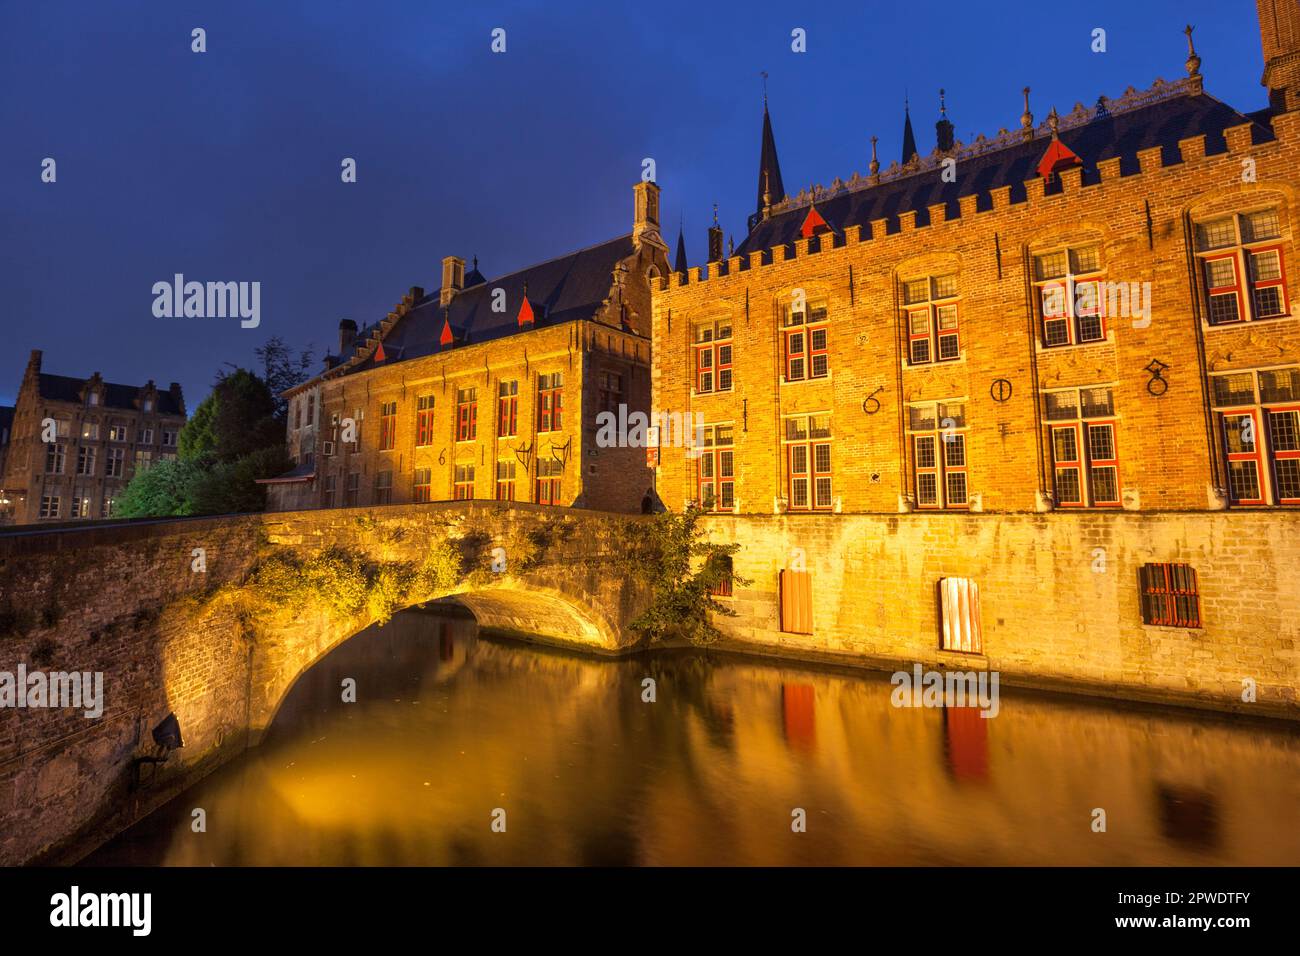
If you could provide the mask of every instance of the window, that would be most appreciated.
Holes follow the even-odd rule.
[[[90,518],[91,499],[83,491],[72,498],[72,502],[71,511],[69,516],[73,518]]]
[[[697,455],[698,490],[700,507],[708,511],[731,511],[735,508],[733,429],[733,425],[712,425],[703,427],[701,447],[692,451]]]
[[[82,440],[98,440],[100,436],[99,425],[95,422],[88,421],[83,423],[81,433]]]
[[[175,447],[177,443],[177,431],[164,429],[161,434],[161,443],[163,447]]]
[[[61,497],[57,496],[42,496],[39,513],[39,517],[43,519],[58,518],[60,513]]]
[[[106,495],[101,499],[100,518],[106,518],[111,517],[115,507],[115,499]]]
[[[417,400],[416,445],[420,447],[428,446],[433,444],[434,409],[434,395],[420,395]]]
[[[505,501],[515,501],[516,460],[499,460],[496,465],[496,500]]]
[[[732,330],[730,320],[719,320],[714,322],[697,325],[694,331],[695,388],[698,393],[730,391],[732,387]]]
[[[781,631],[789,633],[811,634],[813,630],[812,625],[812,609],[811,576],[810,572],[787,569],[781,569],[779,578],[781,617]]]
[[[359,496],[360,472],[350,472],[347,477],[347,481],[344,494],[344,507],[355,507],[358,503]]]
[[[430,468],[415,469],[413,479],[414,501],[419,502],[427,502],[431,500],[431,476],[432,472]]]
[[[1139,580],[1143,624],[1195,628],[1201,628],[1197,571],[1189,565],[1172,563],[1149,563],[1139,567]]]
[[[913,457],[914,490],[918,507],[924,509],[964,509],[969,507],[967,469],[966,426],[963,403],[948,402],[909,406],[908,428]]]
[[[828,363],[828,312],[826,302],[809,302],[801,309],[786,307],[783,320],[783,349],[785,365],[785,381],[795,381],[824,378],[829,374]]]
[[[1042,325],[1042,340],[1044,347],[1055,347],[1102,341],[1107,337],[1101,300],[1100,277],[1101,268],[1099,246],[1066,247],[1034,255],[1033,266],[1035,294]]]
[[[552,458],[544,458],[539,456],[537,460],[536,503],[541,504],[557,505],[561,503],[561,483],[563,467],[562,463]]]
[[[557,431],[561,429],[562,409],[562,377],[560,372],[547,375],[540,375],[538,379],[538,432]]]
[[[979,654],[983,653],[979,593],[976,583],[968,578],[949,577],[940,579],[938,584],[941,619],[941,647],[945,650]]]
[[[1196,224],[1196,246],[1206,298],[1206,314],[1208,325],[1220,325],[1285,316],[1289,314],[1283,250],[1280,243],[1281,221],[1277,209],[1227,216]]]
[[[1050,392],[1045,395],[1046,413],[1053,459],[1055,499],[1057,505],[1065,507],[1115,507],[1120,505],[1116,435],[1112,390],[1108,386]]]
[[[459,500],[468,500],[474,498],[474,467],[471,463],[464,465],[456,465],[454,469],[454,499]]]
[[[374,494],[374,503],[378,505],[383,505],[390,504],[392,499],[392,480],[393,474],[391,470],[378,472],[376,476]]]
[[[476,438],[477,410],[476,387],[457,389],[456,441],[471,441]]]
[[[146,471],[152,466],[153,460],[153,451],[145,449],[137,449],[135,452],[135,468],[136,472],[141,472]]]
[[[78,451],[77,475],[93,476],[95,472],[96,450],[94,446],[81,446]]]
[[[733,597],[733,558],[729,555],[723,555],[714,558],[723,576],[711,589],[710,593],[716,597]]]
[[[152,412],[154,407],[154,403],[152,399],[145,399],[142,404],[142,410],[145,412]]]
[[[115,424],[110,426],[109,435],[109,440],[115,442],[127,442],[127,429],[125,425],[119,425]]]
[[[100,402],[100,395],[98,391],[90,391],[87,397],[88,404],[92,406],[97,406]]]
[[[498,391],[498,437],[513,437],[517,435],[518,399],[518,384],[517,380],[499,382]]]
[[[328,475],[323,478],[322,499],[322,506],[326,508],[333,508],[336,504],[336,487],[337,483],[336,476],[332,475]]]
[[[831,427],[829,413],[785,418],[784,446],[787,469],[788,508],[792,510],[830,510],[832,506]]]
[[[121,448],[108,448],[106,467],[106,476],[113,478],[122,478],[124,470],[125,450]]]
[[[302,420],[302,405],[300,401],[294,401],[294,408],[293,427],[295,431],[301,428]]]
[[[152,445],[154,441],[154,430],[151,428],[144,428],[141,432],[140,443],[147,445]]]
[[[397,403],[393,401],[380,404],[380,434],[379,451],[389,451],[395,449]],[[391,486],[391,472],[390,474],[390,488]]]
[[[924,277],[903,282],[903,299],[906,310],[909,364],[915,365],[954,360],[960,358],[960,335],[959,331],[956,274]]]
[[[305,424],[308,428],[314,426],[315,422],[315,397],[314,393],[308,393],[307,398],[307,408]]]
[[[1239,505],[1300,505],[1300,368],[1254,370],[1211,376],[1212,401],[1225,451],[1230,502]]]
[[[45,471],[48,474],[63,474],[65,469],[66,455],[66,443],[58,441],[46,444],[47,451]]]
[[[616,413],[624,401],[623,382],[623,376],[618,373],[607,371],[601,371],[598,380],[598,410]]]

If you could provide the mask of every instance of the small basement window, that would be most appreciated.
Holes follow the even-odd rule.
[[[1188,564],[1166,563],[1148,563],[1139,568],[1141,611],[1144,624],[1151,625],[1196,628],[1202,628],[1199,604],[1198,576],[1194,568]]]

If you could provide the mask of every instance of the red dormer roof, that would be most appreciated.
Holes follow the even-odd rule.
[[[449,318],[445,318],[443,328],[439,340],[441,345],[445,347],[451,345],[454,339],[454,335],[450,325]]]
[[[386,360],[386,355],[383,348],[382,339],[377,344],[373,357],[373,361],[377,363],[382,362]]]
[[[518,323],[521,327],[527,324],[531,324],[535,323],[535,316],[534,311],[526,295],[523,298],[521,307],[518,316]]]
[[[1047,179],[1060,170],[1077,165],[1082,165],[1082,159],[1057,138],[1053,138],[1048,148],[1038,164],[1037,169],[1042,178]]]
[[[808,238],[816,234],[818,229],[824,229],[829,230],[830,226],[813,205],[809,207],[809,211],[801,227],[801,234],[803,238]]]

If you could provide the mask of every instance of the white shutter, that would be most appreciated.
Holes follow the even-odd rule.
[[[982,636],[980,618],[980,605],[978,587],[973,581],[965,578],[942,578],[939,583],[941,611],[942,649],[972,653],[982,653]]]

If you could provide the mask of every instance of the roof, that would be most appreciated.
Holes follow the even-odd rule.
[[[44,373],[40,373],[38,386],[40,398],[52,401],[82,402],[81,393],[89,379]],[[104,395],[102,408],[138,411],[136,402],[143,394],[147,387],[103,382]],[[170,390],[156,389],[157,410],[160,414],[184,417],[184,411]]]
[[[983,139],[949,154],[957,158],[955,182],[944,182],[933,170],[943,154],[933,154],[914,168],[892,166],[877,186],[863,178],[825,190],[803,191],[765,221],[758,222],[734,253],[743,254],[793,242],[799,235],[811,202],[836,232],[883,218],[895,219],[901,212],[918,211],[918,222],[924,222],[930,205],[946,203],[950,217],[958,216],[958,197],[978,194],[986,197],[991,189],[1009,186],[1013,203],[1025,197],[1025,181],[1037,175],[1036,168],[1052,141],[1044,123],[1031,141],[1022,140],[1018,133],[1002,134],[989,147]],[[1083,183],[1099,182],[1098,162],[1120,157],[1122,175],[1139,172],[1138,151],[1162,146],[1166,164],[1180,161],[1178,140],[1204,133],[1208,155],[1227,151],[1223,129],[1253,122],[1256,143],[1273,139],[1272,129],[1257,115],[1248,117],[1201,91],[1187,92],[1186,80],[1158,85],[1150,92],[1125,94],[1144,104],[1123,110],[1123,100],[1088,110],[1079,105],[1070,116],[1061,118],[1059,139],[1083,160]]]
[[[315,467],[314,462],[305,462],[296,466],[291,470],[280,475],[268,478],[255,479],[255,483],[262,484],[297,483],[311,481],[315,476]]]
[[[350,373],[446,351],[462,345],[491,341],[519,332],[518,316],[526,289],[538,326],[592,319],[609,296],[617,264],[635,252],[633,237],[629,234],[458,291],[445,309],[440,303],[440,289],[425,296],[398,319],[382,339],[386,361],[377,364],[369,355],[349,369]],[[367,340],[378,324],[359,332],[354,347],[345,351],[344,360],[371,350]],[[444,323],[449,320],[457,343],[443,347],[439,342]],[[504,290],[505,311],[498,312],[491,309],[497,289]]]

